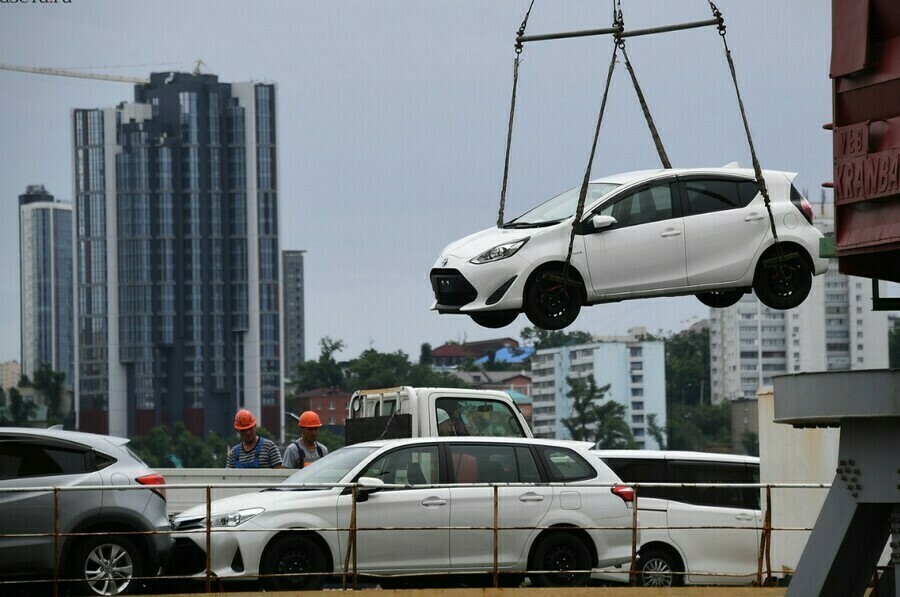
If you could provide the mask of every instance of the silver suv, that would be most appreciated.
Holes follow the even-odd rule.
[[[60,565],[58,577],[67,581],[63,588],[89,595],[113,595],[137,591],[141,583],[137,578],[155,576],[174,543],[169,534],[141,534],[151,531],[167,531],[169,527],[166,511],[165,489],[155,486],[164,484],[163,477],[151,469],[126,447],[128,439],[51,429],[0,428],[0,577],[10,580],[17,578],[54,578],[54,491],[42,490],[19,492],[8,489],[91,486],[147,486],[146,490],[58,491],[58,554]]]

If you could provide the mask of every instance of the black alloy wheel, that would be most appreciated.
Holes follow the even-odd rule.
[[[526,316],[537,327],[547,330],[560,330],[566,328],[574,322],[580,312],[582,302],[580,285],[571,279],[567,282],[562,281],[562,271],[550,270],[536,272],[527,286],[524,299]]]
[[[571,533],[563,532],[553,532],[542,539],[533,554],[532,562],[528,568],[545,572],[529,575],[533,585],[541,587],[579,587],[586,586],[590,578],[591,560],[590,551],[581,539]]]
[[[311,591],[321,589],[327,579],[326,568],[326,559],[319,546],[309,538],[302,536],[287,536],[279,539],[268,549],[263,561],[263,574],[276,575],[264,579],[265,586],[274,590],[285,591]]]
[[[723,290],[700,293],[695,295],[698,300],[705,305],[712,308],[726,308],[732,306],[741,300],[744,292],[740,290]]]
[[[774,263],[769,262],[775,257],[774,251],[768,251],[759,261],[754,280],[754,291],[761,302],[769,308],[781,310],[791,309],[800,305],[807,297],[810,291],[812,282],[812,273],[806,259],[796,252],[785,255]]]

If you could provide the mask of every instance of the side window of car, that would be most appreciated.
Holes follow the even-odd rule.
[[[519,482],[519,475],[514,446],[509,446],[466,444],[453,443],[448,445],[453,473],[450,482],[463,483],[498,483]]]
[[[597,476],[596,469],[575,452],[567,449],[549,446],[540,446],[538,450],[551,482],[570,482],[591,479]]]
[[[438,447],[434,445],[416,446],[395,450],[374,461],[360,476],[365,476],[378,478],[389,484],[434,484],[439,483]]]
[[[685,461],[671,461],[670,466],[671,482],[682,483],[755,483],[752,473],[743,463],[720,463]],[[759,490],[755,488],[725,487],[687,487],[675,489],[672,499],[699,505],[735,508],[759,509]]]
[[[42,446],[20,441],[0,443],[0,479],[63,475],[84,473],[88,471],[88,462],[87,451],[81,450],[47,446]]]
[[[538,483],[542,482],[536,462],[530,449],[526,447],[518,446],[515,449],[517,463],[519,471],[519,481],[525,483]]]
[[[626,483],[664,483],[668,482],[665,459],[657,459],[609,458],[603,458],[604,462]],[[638,487],[638,499],[645,497],[668,499],[672,488],[660,487]]]
[[[684,181],[683,183],[688,205],[688,215],[696,215],[739,208],[747,205],[754,198],[755,194],[750,195],[750,187],[743,186],[739,191],[739,185],[736,181],[719,179],[696,179]]]
[[[642,188],[603,208],[598,214],[612,216],[617,220],[616,228],[620,228],[670,219],[673,215],[671,184],[666,183]]]

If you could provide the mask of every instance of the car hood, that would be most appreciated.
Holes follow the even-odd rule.
[[[274,509],[285,504],[292,504],[296,506],[309,500],[326,496],[333,493],[333,489],[324,489],[320,490],[268,490],[260,492],[247,493],[220,499],[213,500],[211,506],[212,515],[222,514],[248,508],[262,507],[268,509]],[[184,511],[174,519],[201,517],[206,518],[206,507],[204,503]]]
[[[505,229],[494,227],[480,231],[465,237],[446,246],[441,253],[441,257],[451,256],[463,259],[471,259],[498,245],[523,239],[545,232],[559,225],[524,229]]]

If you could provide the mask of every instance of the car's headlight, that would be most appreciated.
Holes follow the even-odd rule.
[[[212,516],[212,527],[235,527],[244,523],[264,512],[264,508],[249,508],[227,513],[217,514]]]
[[[501,260],[512,256],[528,241],[530,237],[498,245],[470,260],[474,264],[481,264]]]

